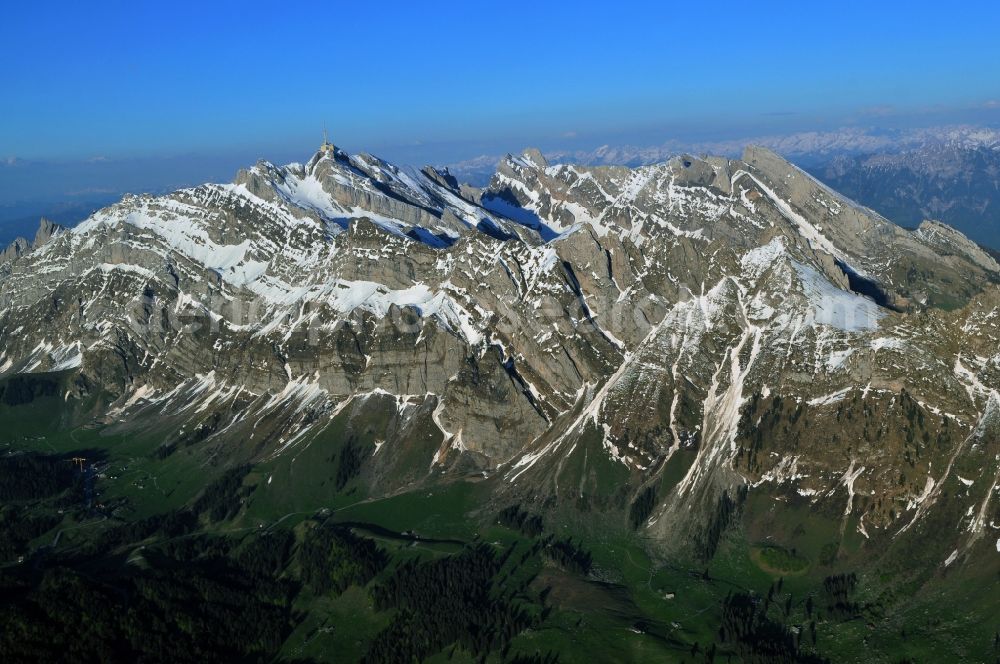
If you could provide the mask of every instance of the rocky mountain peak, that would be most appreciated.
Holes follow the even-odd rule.
[[[50,241],[52,238],[66,230],[65,228],[52,222],[46,218],[42,217],[35,235],[33,241],[30,242],[24,238],[16,238],[10,245],[0,252],[0,265],[7,262],[14,260],[28,253],[41,247]]]
[[[584,491],[607,509],[671,474],[650,515],[651,534],[686,528],[737,486],[793,486],[818,501],[844,494],[843,478],[898,500],[900,510],[856,499],[848,509],[864,515],[867,532],[888,532],[918,515],[901,507],[920,496],[907,420],[920,408],[930,435],[945,442],[923,449],[918,472],[942,482],[948,456],[971,431],[1000,380],[995,360],[998,265],[960,234],[935,222],[909,232],[841,196],[766,149],[750,147],[740,160],[686,155],[638,168],[549,164],[535,151],[505,158],[483,191],[463,187],[447,172],[401,168],[370,155],[322,152],[303,165],[260,162],[227,184],[208,184],[162,196],[129,197],[64,233],[43,223],[36,251],[15,248],[0,275],[0,375],[51,373],[77,376],[65,399],[99,395],[108,416],[168,417],[174,429],[193,430],[213,418],[204,440],[239,455],[275,458],[300,448],[343,417],[376,417],[393,424],[371,466],[373,490],[387,491],[471,472],[486,478],[498,495],[571,503]],[[894,432],[873,441],[861,415],[846,445],[832,424],[857,402]],[[747,422],[773,426],[765,441]],[[418,430],[425,447],[410,447]]]
[[[534,167],[539,169],[543,169],[547,168],[549,164],[539,149],[535,148],[527,148],[522,152],[521,159],[530,164]]]
[[[49,241],[55,235],[65,230],[63,227],[58,225],[43,217],[42,217],[32,245],[36,249]]]

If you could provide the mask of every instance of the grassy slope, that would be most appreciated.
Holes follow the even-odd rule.
[[[624,513],[612,511],[579,512],[575,507],[546,510],[546,530],[560,537],[570,535],[594,556],[595,574],[586,579],[546,563],[534,570],[536,587],[551,586],[551,613],[540,627],[517,636],[512,651],[526,653],[560,651],[564,660],[634,661],[641,660],[688,661],[692,644],[710,644],[716,637],[723,602],[729,593],[748,590],[762,596],[782,577],[781,605],[791,597],[786,625],[807,625],[806,597],[821,603],[823,577],[844,571],[857,571],[860,578],[855,600],[871,607],[859,617],[818,617],[818,651],[834,661],[897,661],[905,655],[919,661],[984,661],[995,658],[993,637],[998,604],[995,592],[1000,566],[985,544],[969,560],[946,575],[938,573],[909,588],[897,568],[870,564],[878,557],[856,535],[852,523],[843,532],[838,513],[818,511],[805,503],[781,503],[764,492],[751,492],[742,523],[727,533],[716,556],[709,562],[652,559],[646,541],[626,527]],[[257,487],[235,521],[209,526],[222,532],[290,526],[325,508],[339,521],[368,523],[397,532],[411,531],[425,538],[506,543],[528,539],[493,523],[494,510],[484,507],[492,490],[489,482],[463,481],[428,485],[387,497],[368,496],[361,478],[353,478],[338,490],[334,485],[346,424],[340,419],[284,456],[259,463],[245,482]],[[92,425],[85,416],[91,406],[46,396],[22,407],[0,406],[1,441],[11,449],[63,452],[98,449],[106,453],[106,470],[98,485],[100,501],[128,500],[130,519],[185,505],[222,471],[195,446],[160,459],[153,453],[171,432],[151,430],[138,434]],[[367,594],[356,588],[337,598],[301,596],[296,604],[305,617],[283,648],[283,656],[325,658],[337,652],[352,660],[391,617],[374,612]],[[617,467],[583,457],[567,461],[567,469],[577,466],[586,487],[604,504],[622,478]],[[376,530],[367,532],[397,557],[449,555],[456,546],[446,543],[418,543],[382,536]],[[87,538],[87,529],[79,529],[63,537],[60,548]],[[376,430],[354,442],[374,449]],[[761,556],[768,547],[785,554]],[[69,517],[61,527],[76,525]]]

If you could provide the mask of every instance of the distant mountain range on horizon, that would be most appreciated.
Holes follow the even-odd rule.
[[[949,146],[962,149],[1000,149],[1000,129],[982,126],[962,125],[948,125],[908,130],[851,127],[828,131],[814,131],[751,136],[736,139],[713,141],[694,141],[668,140],[659,145],[645,146],[605,144],[592,150],[557,150],[545,152],[546,159],[592,165],[622,165],[632,167],[662,162],[683,152],[699,155],[739,156],[747,145],[755,145],[767,148],[788,158],[826,158],[834,156],[869,154],[879,152],[900,152],[930,145]],[[481,173],[491,174],[504,155],[482,155],[474,158],[452,163],[447,165],[456,176],[467,173],[481,179]]]
[[[986,126],[948,125],[916,129],[857,128],[764,135],[737,139],[699,142],[672,140],[649,146],[606,144],[591,150],[554,150],[543,153],[549,161],[582,165],[617,165],[633,167],[665,162],[679,154],[739,156],[747,145],[761,145],[785,157],[836,190],[883,215],[902,227],[915,228],[925,219],[939,220],[956,228],[975,241],[994,250],[1000,250],[1000,129]],[[206,164],[191,163],[191,177],[179,183],[176,173],[165,171],[165,163],[183,169],[184,159],[150,160],[145,168],[142,161],[92,160],[95,173],[87,174],[85,189],[69,192],[74,182],[64,165],[50,165],[11,157],[0,163],[0,185],[5,168],[18,169],[23,179],[66,178],[68,193],[50,196],[34,195],[24,201],[0,205],[0,245],[6,245],[18,237],[31,237],[41,216],[69,228],[99,209],[119,200],[126,193],[162,194],[198,182],[228,178],[227,160],[215,159]],[[444,165],[457,180],[476,186],[486,185],[505,155],[489,154]],[[118,180],[125,163],[133,164],[119,186],[104,186],[103,180]],[[11,188],[20,190],[17,178],[7,180]],[[46,167],[55,171],[46,176]]]
[[[851,128],[751,137],[724,141],[688,142],[673,140],[654,146],[604,145],[592,150],[546,152],[545,157],[554,162],[599,165],[640,166],[663,162],[679,154],[738,156],[747,145],[760,145],[784,156],[836,190],[905,227],[914,228],[927,219],[939,220],[956,228],[981,244],[1000,250],[1000,129],[980,126],[958,125],[905,130]],[[446,165],[455,178],[479,186],[488,182],[503,155],[486,155]]]

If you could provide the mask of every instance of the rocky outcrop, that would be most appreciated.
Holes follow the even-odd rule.
[[[31,250],[31,245],[23,238],[18,237],[0,253],[0,264],[15,260],[26,253]]]
[[[42,216],[40,224],[33,241],[31,242],[23,238],[18,237],[0,253],[0,265],[14,260],[30,252],[39,248],[51,240],[51,239],[65,230],[62,226],[55,224]]]

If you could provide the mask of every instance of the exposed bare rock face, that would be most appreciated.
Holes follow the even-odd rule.
[[[383,413],[390,434],[372,462],[372,484],[383,490],[475,474],[494,484],[495,493],[612,512],[626,510],[640,493],[654,486],[656,503],[640,526],[666,545],[701,541],[700,527],[724,497],[766,491],[843,509],[844,523],[871,539],[927,527],[940,505],[971,510],[950,539],[971,547],[997,515],[995,437],[1000,379],[1000,265],[956,230],[931,221],[909,232],[835,193],[770,151],[750,147],[741,160],[686,156],[640,168],[549,165],[536,149],[504,159],[485,190],[462,186],[446,171],[402,169],[367,155],[322,151],[305,163],[279,167],[263,161],[238,174],[233,184],[209,184],[160,197],[129,196],[67,232],[44,222],[34,242],[11,245],[0,262],[0,373],[64,372],[75,377],[66,399],[100,395],[104,417],[136,421],[162,418],[194,430],[212,421],[199,443],[255,460],[293,452],[338,418],[365,411]],[[419,431],[434,433],[418,454],[410,444]]]
[[[65,229],[58,225],[43,217],[40,221],[39,227],[33,241],[30,242],[24,238],[18,237],[7,247],[0,252],[0,265],[8,263],[35,249],[39,248]]]

